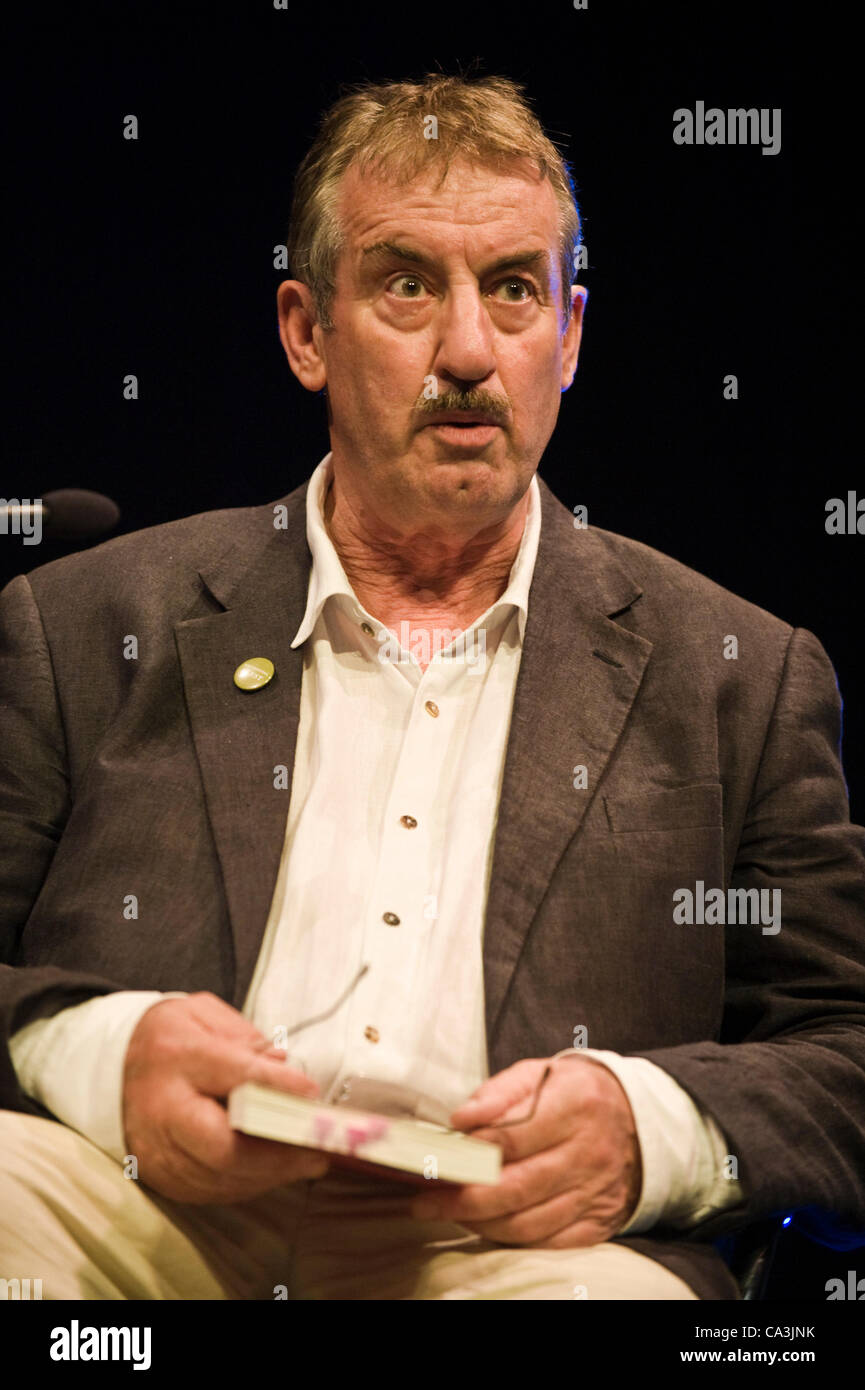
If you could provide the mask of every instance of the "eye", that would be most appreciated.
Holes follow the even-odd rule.
[[[517,277],[508,279],[501,282],[496,287],[495,292],[497,296],[499,291],[504,290],[508,292],[505,298],[508,303],[524,303],[534,292],[529,282]]]
[[[417,299],[423,295],[425,288],[422,280],[415,275],[406,273],[395,278],[388,287],[391,292],[402,298]]]

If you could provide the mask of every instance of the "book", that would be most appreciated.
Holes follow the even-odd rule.
[[[311,1099],[248,1081],[230,1091],[228,1099],[228,1119],[233,1128],[251,1135],[321,1150],[345,1158],[345,1166],[357,1168],[377,1167],[456,1184],[475,1183],[493,1185],[498,1181],[501,1169],[501,1149],[497,1145],[431,1121],[404,1114],[389,1114]]]

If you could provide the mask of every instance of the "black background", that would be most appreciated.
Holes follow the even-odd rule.
[[[857,337],[850,261],[850,208],[858,186],[850,129],[854,108],[846,63],[854,41],[828,10],[767,3],[615,3],[538,0],[515,8],[494,3],[299,5],[277,12],[270,1],[137,6],[119,1],[109,6],[41,7],[8,22],[5,65],[8,325],[8,388],[0,495],[24,498],[64,486],[91,487],[117,499],[125,531],[213,508],[271,501],[304,481],[328,448],[323,401],[304,392],[289,371],[276,332],[274,246],[284,241],[293,172],[324,108],[347,82],[416,76],[473,62],[524,83],[539,116],[574,168],[590,265],[579,277],[590,290],[579,370],[540,470],[566,507],[587,504],[590,523],[643,540],[819,638],[832,658],[845,699],[845,765],[855,820],[865,820],[865,679],[860,658],[864,536],[827,536],[826,499],[865,489],[851,404],[849,352]],[[770,157],[755,147],[680,147],[671,140],[674,109],[705,105],[783,108],[781,153]],[[29,548],[0,535],[0,582],[66,552],[57,542]],[[823,1299],[820,1267],[808,1245],[811,1275],[783,1292]],[[141,122],[138,141],[123,140],[122,119],[132,112]],[[140,400],[122,400],[125,374],[139,376]],[[738,376],[739,400],[723,400],[723,377]],[[854,1254],[831,1257],[832,1274],[855,1264]]]

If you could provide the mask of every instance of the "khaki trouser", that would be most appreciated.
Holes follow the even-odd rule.
[[[344,1172],[280,1188],[253,1200],[229,1206],[203,1207],[176,1204],[126,1178],[116,1162],[76,1132],[56,1122],[0,1110],[0,1280],[41,1280],[41,1297],[47,1300],[270,1300],[277,1298],[317,1300],[407,1300],[696,1299],[697,1295],[677,1275],[632,1249],[608,1243],[588,1248],[547,1250],[495,1245],[452,1223],[415,1221],[407,1215],[407,1199],[414,1190],[402,1184]]]

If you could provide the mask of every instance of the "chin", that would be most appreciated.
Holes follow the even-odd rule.
[[[458,506],[464,509],[493,505],[512,506],[524,492],[530,481],[530,474],[524,484],[512,465],[478,458],[470,460],[444,461],[436,465],[433,475],[427,477],[425,490],[430,498],[447,506]]]

